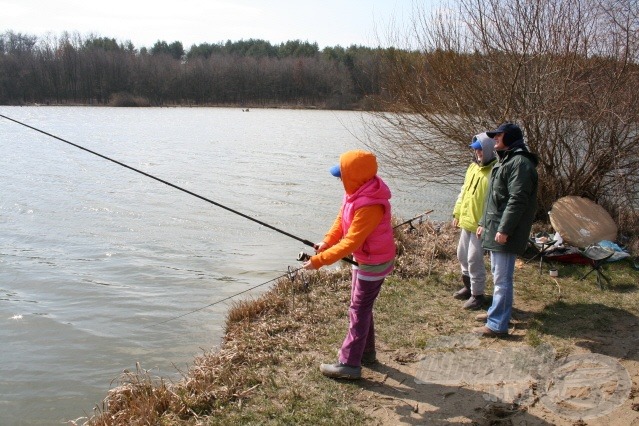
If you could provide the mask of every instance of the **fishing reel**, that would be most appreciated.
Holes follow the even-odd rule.
[[[297,259],[297,261],[300,261],[305,262],[309,260],[311,256],[303,251],[302,251],[298,254]]]

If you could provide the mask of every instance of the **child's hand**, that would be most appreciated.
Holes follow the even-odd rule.
[[[322,241],[314,246],[316,253],[320,253],[326,250],[328,247],[327,243],[326,243]]]

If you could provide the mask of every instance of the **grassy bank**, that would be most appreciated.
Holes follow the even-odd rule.
[[[225,339],[221,349],[198,357],[180,382],[173,383],[151,376],[143,370],[123,375],[88,424],[94,425],[263,424],[448,424],[452,423],[499,424],[562,424],[560,419],[531,403],[525,405],[507,404],[497,401],[487,404],[482,391],[462,383],[458,386],[416,386],[414,379],[415,367],[424,354],[452,350],[434,344],[452,336],[464,336],[477,324],[474,320],[475,312],[464,311],[451,295],[459,286],[459,274],[454,252],[457,233],[448,225],[424,223],[413,234],[397,233],[400,254],[395,273],[387,279],[375,308],[379,364],[363,371],[363,380],[352,382],[326,379],[318,371],[319,362],[333,362],[347,328],[347,314],[350,292],[350,270],[299,273],[294,279],[280,280],[270,291],[256,300],[237,302],[228,314]],[[556,357],[588,351],[618,358],[634,378],[630,395],[621,407],[627,419],[639,422],[634,398],[639,392],[636,376],[639,305],[637,294],[639,275],[628,262],[608,265],[606,270],[612,278],[612,288],[603,291],[598,288],[592,275],[585,280],[578,280],[588,267],[577,265],[558,265],[559,279],[550,278],[546,268],[541,275],[536,261],[527,264],[522,261],[517,264],[515,307],[511,334],[507,339],[483,339],[474,350],[553,346]],[[464,405],[455,405],[457,396]]]

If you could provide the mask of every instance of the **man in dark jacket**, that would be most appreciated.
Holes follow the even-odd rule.
[[[494,283],[493,302],[486,314],[478,315],[477,320],[486,320],[486,325],[473,329],[473,333],[483,336],[495,337],[507,334],[513,303],[513,279],[516,256],[523,253],[526,249],[537,206],[536,200],[537,196],[538,176],[536,169],[538,162],[536,155],[532,154],[525,145],[521,129],[513,123],[504,123],[496,129],[485,133],[496,140],[495,149],[499,160],[492,170],[486,202],[486,208],[476,233],[482,242],[482,247],[490,252],[491,268]]]

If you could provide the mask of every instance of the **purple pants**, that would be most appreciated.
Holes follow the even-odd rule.
[[[351,292],[351,299],[349,313],[349,330],[340,350],[339,355],[339,360],[341,363],[353,366],[360,366],[362,358],[364,352],[368,352],[375,351],[375,337],[373,315],[373,305],[381,289],[384,279],[373,281],[366,281],[358,279],[357,270],[353,270],[353,274]]]

